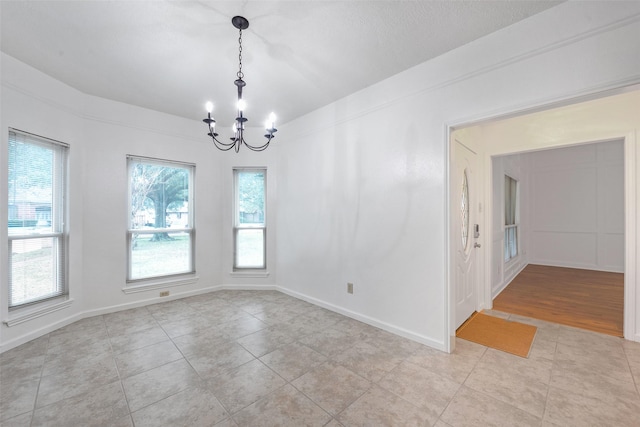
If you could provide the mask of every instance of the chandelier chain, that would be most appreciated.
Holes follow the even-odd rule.
[[[239,46],[239,52],[238,56],[239,64],[239,70],[237,74],[238,79],[243,79],[244,75],[242,71],[242,29],[240,29],[239,32],[239,40],[238,38]]]

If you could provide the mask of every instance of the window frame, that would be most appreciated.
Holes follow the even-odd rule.
[[[156,282],[189,276],[194,276],[196,272],[195,252],[196,244],[195,211],[195,181],[196,165],[191,163],[147,157],[132,155],[127,155],[127,218],[126,249],[127,253],[126,284],[125,290],[140,287],[153,286]],[[189,207],[187,223],[187,227],[172,228],[172,227],[145,229],[133,228],[132,207],[132,176],[133,166],[137,162],[157,166],[163,166],[171,168],[185,168],[188,172],[188,201]],[[132,260],[132,243],[134,235],[164,233],[175,233],[184,232],[189,235],[189,266],[187,271],[132,278],[133,265]]]
[[[10,205],[7,197],[7,220],[8,270],[7,274],[8,282],[8,296],[7,305],[9,312],[15,311],[60,299],[68,299],[69,293],[69,234],[68,229],[69,154],[70,148],[69,144],[49,138],[13,128],[9,128],[8,136],[7,155],[10,151],[12,140],[17,142],[18,138],[23,138],[23,142],[52,150],[53,158],[51,184],[52,194],[50,212],[51,223],[49,232],[38,232],[34,227],[34,232],[30,233],[13,234],[9,233],[9,224],[12,206],[16,212],[15,205]],[[13,254],[12,247],[14,242],[48,238],[52,239],[53,275],[57,291],[45,296],[34,298],[18,303],[13,303],[13,282],[12,278],[13,264]],[[9,169],[11,156],[8,155],[7,165]],[[9,187],[9,176],[7,176],[7,184]],[[35,214],[38,220],[37,208]]]
[[[518,180],[506,174],[505,173],[504,186],[504,207],[503,236],[504,240],[503,251],[503,259],[505,264],[510,262],[517,258],[520,252],[520,236],[519,218],[520,214],[519,210],[520,188],[520,184]],[[514,239],[515,243],[513,247],[509,238],[509,233],[514,233]],[[515,248],[515,254],[513,250]]]
[[[233,220],[233,272],[250,271],[265,271],[267,268],[267,167],[233,167]],[[263,211],[263,219],[262,223],[240,224],[239,193],[239,175],[243,172],[263,172],[263,198],[264,202]],[[238,257],[239,253],[238,242],[239,233],[244,230],[262,230],[262,265],[256,266],[242,266],[238,265]]]

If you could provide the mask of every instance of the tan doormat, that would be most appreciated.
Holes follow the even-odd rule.
[[[457,337],[483,345],[526,358],[528,357],[537,328],[531,325],[510,321],[500,318],[479,313],[474,313],[474,315],[463,324],[456,332]]]

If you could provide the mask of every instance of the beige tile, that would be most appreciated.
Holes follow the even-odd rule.
[[[631,372],[634,377],[636,383],[640,388],[640,343],[626,340],[623,343],[623,347]]]
[[[400,358],[406,358],[425,346],[416,342],[377,328],[370,328],[370,329],[363,331],[360,336],[363,336],[364,341],[377,347],[382,350],[393,353]]]
[[[622,345],[623,339],[612,336],[583,330],[564,326],[558,326],[558,343],[579,349],[588,349],[591,351],[601,353],[612,353],[619,354],[622,350]]]
[[[218,326],[219,329],[232,339],[237,339],[251,334],[266,328],[270,326],[260,320],[252,316],[247,317],[243,317],[239,319],[230,321],[228,320]]]
[[[549,383],[553,366],[553,361],[546,358],[524,358],[494,349],[488,348],[474,369],[474,370],[497,370],[506,371],[515,376],[519,376],[525,379],[539,382],[545,384]]]
[[[198,314],[190,317],[177,319],[177,320],[165,320],[157,322],[170,338],[175,338],[183,335],[192,334],[199,334],[208,331],[211,327],[210,321],[204,316]]]
[[[343,331],[338,330],[332,327],[332,328],[298,339],[301,343],[328,357],[333,357],[343,352],[356,344],[358,340],[348,333]]]
[[[326,411],[333,415],[337,414],[363,394],[370,388],[371,383],[367,380],[349,370],[333,361],[328,361],[297,379],[292,382],[293,385]]]
[[[299,377],[305,373],[326,361],[325,356],[297,342],[293,342],[261,357],[260,360],[286,380],[291,381]]]
[[[3,359],[0,363],[0,383],[5,384],[30,380],[39,379],[42,373],[42,369],[46,356],[43,354],[39,354],[33,355],[25,354],[21,356]]]
[[[466,387],[485,394],[529,413],[539,418],[543,417],[548,389],[548,384],[551,367],[551,361],[547,361],[549,365],[547,373],[542,369],[536,369],[526,370],[527,363],[521,362],[510,365],[508,357],[496,357],[481,361],[472,372],[464,383]],[[542,372],[538,380],[531,374]],[[517,356],[506,355],[516,359]]]
[[[0,421],[4,421],[22,414],[33,411],[36,400],[40,378],[23,380],[22,382],[19,378],[14,378],[11,382],[7,381],[3,381],[0,391]]]
[[[54,334],[52,333],[49,339],[48,348],[52,348],[58,346],[64,346],[73,347],[88,341],[94,341],[105,340],[109,338],[108,333],[103,321],[101,319],[100,323],[93,323],[83,324],[84,327],[78,327],[69,329],[63,333]]]
[[[550,385],[557,389],[561,389],[570,392],[574,392],[597,399],[610,404],[614,404],[619,401],[634,402],[638,399],[638,393],[633,378],[630,373],[625,379],[620,375],[612,375],[612,376],[595,371],[586,366],[578,366],[560,362],[555,362]]]
[[[21,415],[16,416],[6,420],[4,420],[0,416],[0,427],[31,427],[32,412],[28,412]]]
[[[292,427],[307,426],[322,426],[331,420],[331,416],[300,392],[290,385],[286,385],[245,408],[233,416],[237,424],[243,426],[288,426]]]
[[[185,356],[201,353],[205,353],[209,351],[224,342],[231,342],[231,340],[224,330],[213,328],[212,329],[201,334],[193,335],[184,335],[173,339],[172,341]]]
[[[640,400],[638,399],[632,402],[619,400],[614,403],[604,401],[598,398],[590,397],[570,391],[551,387],[549,393],[544,421],[560,426],[570,425],[615,426],[640,426]]]
[[[200,315],[207,320],[211,326],[217,326],[225,323],[238,321],[244,319],[250,319],[255,317],[252,315],[236,307],[230,305],[225,307],[213,307],[201,308],[199,311]]]
[[[346,426],[427,426],[428,423],[426,410],[417,407],[404,400],[392,393],[374,385],[373,387],[338,415],[337,419]]]
[[[171,341],[166,341],[160,343],[151,345],[140,349],[125,353],[118,354],[115,358],[119,373],[121,378],[126,378],[157,367],[183,358],[182,354]]]
[[[236,341],[255,356],[259,357],[271,352],[278,348],[290,343],[293,342],[293,338],[290,336],[277,330],[277,328],[269,327],[240,338]]]
[[[228,418],[216,424],[215,425],[214,427],[239,427],[232,418]]]
[[[147,306],[148,310],[157,321],[173,321],[192,316],[197,315],[198,311],[182,300],[174,300]]]
[[[60,345],[50,348],[47,353],[46,360],[43,367],[42,374],[44,376],[60,373],[71,369],[93,364],[98,359],[103,358],[105,354],[111,354],[111,345],[109,340],[104,338],[95,338],[97,339],[86,340],[72,346],[73,351],[69,351],[69,345]]]
[[[96,388],[87,392],[38,409],[34,412],[32,426],[101,426],[116,423],[120,424],[123,417],[128,417],[129,410],[120,382],[116,382]]]
[[[424,346],[418,349],[413,355],[409,356],[406,360],[419,366],[457,382],[462,384],[479,361],[486,350],[486,347],[463,340],[457,339],[455,352],[449,354]]]
[[[252,314],[257,318],[270,325],[292,321],[299,313],[285,308],[277,307],[272,309],[268,307],[266,310],[255,313]]]
[[[200,381],[199,377],[190,365],[184,360],[179,360],[161,366],[125,379],[122,382],[129,406],[132,412],[159,401],[188,388],[199,385]]]
[[[456,427],[473,426],[484,426],[488,425],[509,427],[516,426],[539,426],[542,420],[527,412],[490,397],[484,394],[462,386],[442,415],[441,420],[446,423]]]
[[[287,382],[258,360],[254,360],[230,371],[228,371],[208,381],[208,385],[210,389],[227,410],[232,414],[262,398],[281,387]]]
[[[119,380],[114,358],[109,353],[104,356],[91,360],[91,363],[83,364],[58,373],[42,377],[39,388],[36,408],[40,408],[55,402],[86,393],[95,388],[104,385],[112,383]]]
[[[430,424],[434,424],[444,410],[447,405],[461,386],[456,382],[413,364],[405,362],[392,371],[381,380],[377,385],[401,397],[407,401],[417,406],[425,409],[425,414]]]
[[[127,310],[109,314],[103,316],[104,318],[107,330],[110,336],[122,335],[137,332],[158,326],[157,322],[146,307],[134,308],[136,309]]]
[[[373,382],[377,382],[385,375],[399,365],[405,359],[397,353],[387,349],[383,349],[378,346],[375,346],[366,342],[357,342],[356,344],[345,351],[335,356],[333,359],[340,364],[366,379]]]
[[[54,331],[50,333],[50,338],[61,336],[64,336],[71,333],[77,333],[75,334],[85,333],[88,335],[103,331],[107,328],[106,327],[103,316],[94,316],[92,317],[84,318]]]
[[[224,372],[242,365],[255,359],[253,355],[236,342],[228,341],[218,341],[209,346],[206,346],[195,351],[185,357],[191,365],[201,377],[205,379],[214,377]]]
[[[220,403],[208,389],[200,387],[192,387],[175,394],[135,412],[132,415],[136,427],[168,425],[166,426],[174,426],[205,427],[214,425],[230,417]]]
[[[528,358],[532,360],[539,359],[544,359],[553,360],[555,357],[557,342],[555,341],[545,339],[536,331],[536,335],[532,344]]]
[[[123,353],[139,349],[154,344],[169,340],[168,336],[160,326],[153,326],[151,328],[123,335],[110,336],[113,353],[117,354]]]
[[[5,366],[6,363],[9,363],[26,358],[41,356],[45,355],[48,347],[49,337],[49,333],[43,336],[6,351],[0,354],[0,368]]]

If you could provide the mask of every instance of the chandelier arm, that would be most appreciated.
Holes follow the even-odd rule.
[[[243,139],[242,138],[242,143],[248,148],[253,151],[264,151],[269,145],[274,136],[273,135],[269,135],[268,137],[267,135],[267,142],[264,144],[260,146],[255,146],[251,145],[248,143]]]
[[[211,136],[213,142],[216,147],[217,148],[222,151],[228,151],[236,145],[235,141],[227,144],[220,141],[214,136],[211,134],[208,135]]]

